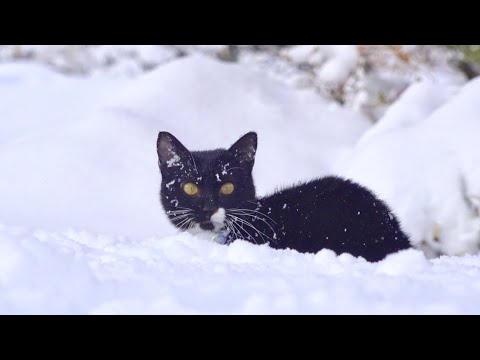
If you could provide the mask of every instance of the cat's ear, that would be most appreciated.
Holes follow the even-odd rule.
[[[185,165],[190,162],[191,156],[190,152],[182,145],[180,141],[171,134],[167,132],[160,132],[158,136],[157,143],[157,149],[159,164],[159,166],[162,171],[167,168],[180,167],[181,169]]]
[[[250,132],[242,137],[228,150],[235,160],[239,162],[241,165],[245,166],[251,170],[253,167],[255,161],[255,157],[257,149],[257,134],[254,132]]]

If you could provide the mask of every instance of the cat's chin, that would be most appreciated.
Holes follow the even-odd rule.
[[[228,235],[225,230],[214,231],[204,230],[201,228],[199,224],[196,224],[195,226],[188,230],[187,231],[191,234],[204,240],[210,241],[221,244],[225,244],[226,242],[226,235]]]

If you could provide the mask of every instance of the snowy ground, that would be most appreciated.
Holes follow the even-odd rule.
[[[0,272],[0,313],[323,313],[480,313],[480,258],[478,252],[480,241],[480,155],[477,138],[480,133],[480,80],[465,84],[447,76],[413,85],[374,126],[365,116],[327,101],[310,89],[298,90],[243,65],[224,63],[197,55],[172,61],[137,78],[97,74],[88,78],[60,75],[42,66],[25,63],[0,65],[0,225]],[[312,256],[288,251],[277,251],[240,242],[228,247],[203,242],[188,235],[178,235],[167,222],[158,203],[159,174],[154,143],[159,130],[170,131],[193,150],[228,146],[250,129],[259,133],[259,151],[254,173],[260,195],[271,192],[278,186],[332,173],[343,174],[371,187],[393,207],[416,245],[423,249],[396,254],[376,265],[345,255],[337,257],[327,250]],[[437,254],[451,255],[432,259]]]
[[[428,261],[419,251],[413,250],[393,255],[377,265],[346,255],[337,257],[330,251],[324,250],[315,255],[305,255],[290,251],[278,251],[262,246],[257,246],[241,241],[228,247],[200,241],[187,234],[170,237],[152,237],[137,241],[125,238],[93,235],[86,232],[67,231],[59,233],[2,227],[0,233],[0,308],[2,313],[131,314],[316,314],[447,314],[480,313],[478,305],[480,296],[480,262],[478,257],[450,258]]]

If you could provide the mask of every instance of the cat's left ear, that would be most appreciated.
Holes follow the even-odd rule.
[[[181,142],[177,139],[171,134],[167,132],[160,132],[158,136],[157,143],[157,150],[160,170],[163,171],[168,168],[180,167],[182,169],[184,165],[189,165],[191,157],[190,153]]]
[[[242,137],[228,150],[235,160],[239,162],[240,165],[248,167],[250,171],[253,167],[255,161],[255,157],[257,149],[257,134],[254,132],[250,132]]]

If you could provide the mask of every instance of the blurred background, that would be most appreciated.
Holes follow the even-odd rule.
[[[0,45],[0,223],[53,230],[69,228],[134,237],[174,234],[174,230],[167,222],[158,204],[159,176],[156,161],[155,142],[158,131],[170,131],[191,150],[227,147],[247,131],[257,130],[260,142],[255,176],[259,195],[265,195],[280,187],[316,177],[333,174],[351,178],[369,187],[392,207],[415,244],[429,256],[475,254],[480,250],[480,175],[478,138],[480,133],[480,54],[480,45]]]
[[[100,73],[106,73],[134,77],[180,58],[197,53],[204,54],[223,61],[239,63],[246,66],[258,69],[292,86],[300,88],[313,88],[321,94],[345,106],[362,112],[373,121],[377,121],[385,111],[401,94],[408,86],[427,74],[434,78],[445,76],[471,79],[480,74],[480,45],[262,45],[0,45],[0,62],[29,61],[45,64],[61,73],[77,76],[90,76]]]
[[[31,61],[49,65],[57,72],[78,76],[89,76],[99,73],[107,73],[134,77],[182,57],[195,53],[201,53],[223,61],[234,62],[259,69],[293,86],[304,88],[311,87],[323,95],[341,104],[361,111],[374,121],[378,120],[390,104],[397,99],[405,88],[429,71],[432,77],[449,76],[471,79],[480,73],[480,45],[303,45],[299,46],[293,45],[0,45],[0,62]]]

